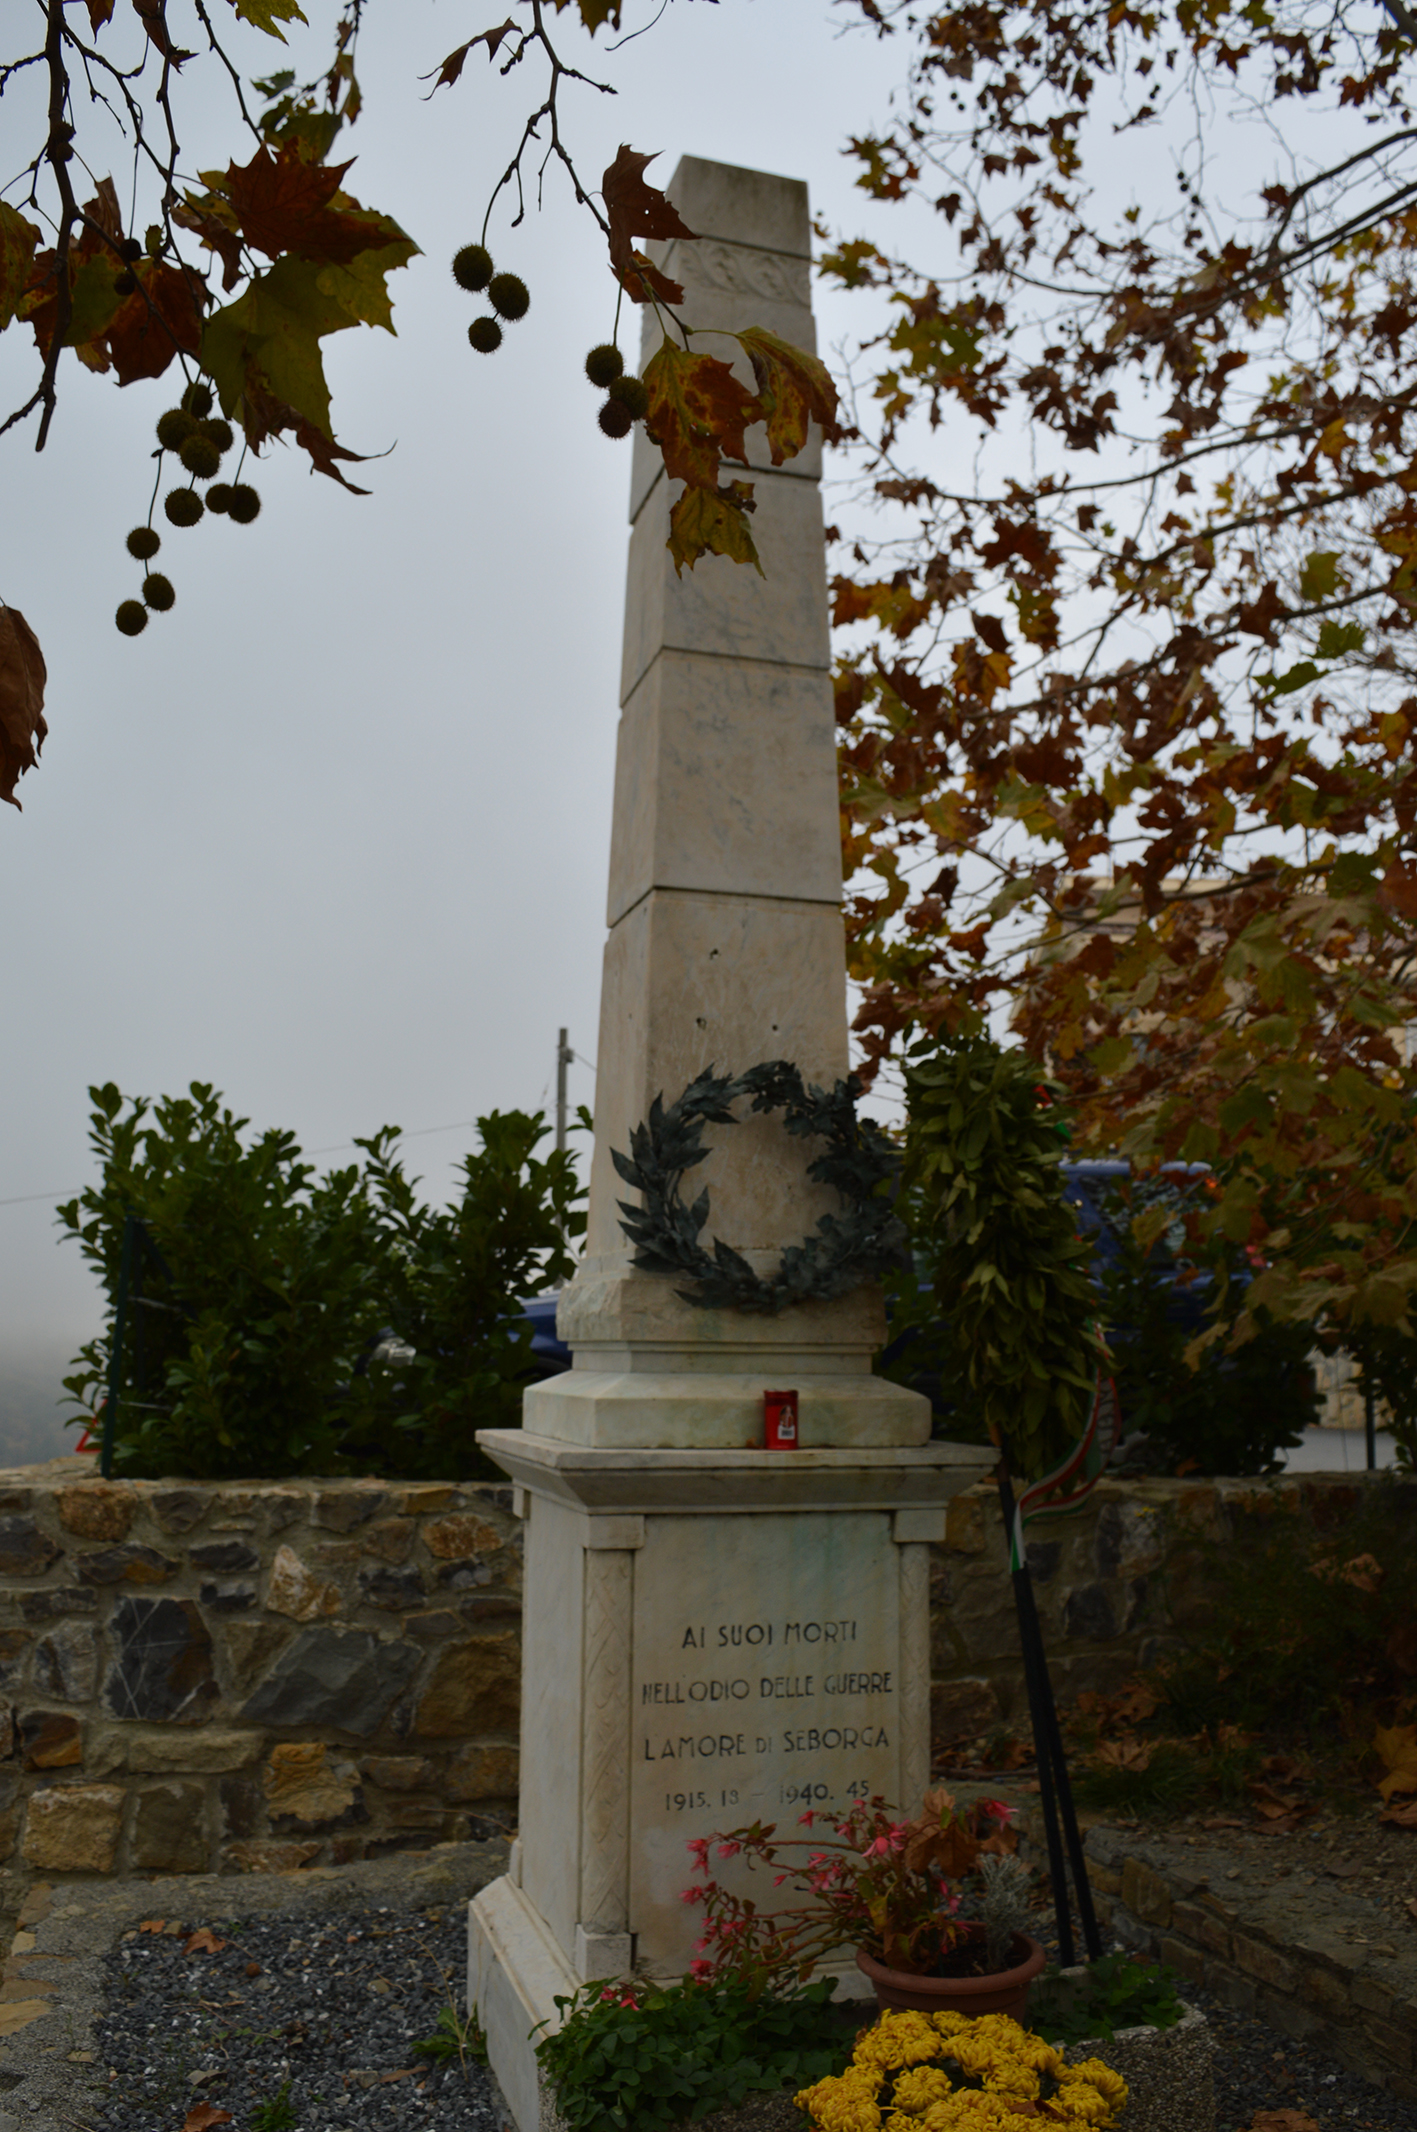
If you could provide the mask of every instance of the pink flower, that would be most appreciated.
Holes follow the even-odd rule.
[[[719,1857],[723,1859],[730,1859],[739,1854],[742,1848],[740,1843],[731,1840],[718,1843],[717,1849]]]
[[[687,1846],[695,1861],[696,1870],[707,1871],[707,1862],[709,1846],[708,1839],[699,1838],[688,1841]]]
[[[692,1905],[704,1900],[705,1891],[694,1886],[680,1891],[679,1900],[683,1903]]]
[[[816,1817],[813,1810],[808,1810],[799,1817],[797,1825],[802,1826],[812,1826]]]
[[[689,1972],[691,1976],[700,1979],[706,1978],[712,1975],[712,1966],[707,1960],[695,1959],[689,1966]]]

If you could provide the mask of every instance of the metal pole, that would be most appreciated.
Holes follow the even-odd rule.
[[[111,1478],[113,1450],[121,1371],[121,1363],[128,1293],[132,1274],[133,1251],[138,1227],[137,1218],[130,1214],[125,1216],[122,1240],[119,1277],[116,1299],[107,1393],[100,1456],[100,1471],[103,1478]]]
[[[555,1146],[557,1153],[565,1151],[567,1134],[567,1068],[574,1054],[568,1046],[568,1029],[562,1028],[558,1031],[556,1077]]]

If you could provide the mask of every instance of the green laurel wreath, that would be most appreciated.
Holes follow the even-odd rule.
[[[648,1120],[632,1131],[630,1156],[611,1150],[618,1176],[642,1194],[642,1207],[620,1202],[621,1228],[636,1249],[633,1263],[643,1270],[687,1276],[694,1285],[675,1292],[700,1307],[773,1315],[795,1303],[835,1298],[892,1270],[909,1244],[886,1189],[898,1171],[899,1153],[881,1128],[855,1114],[861,1084],[851,1075],[828,1091],[806,1084],[794,1064],[780,1060],[761,1064],[736,1077],[705,1069],[668,1107],[656,1096]],[[771,1278],[760,1277],[740,1254],[716,1238],[710,1251],[699,1241],[710,1211],[706,1187],[690,1206],[680,1196],[680,1178],[709,1154],[700,1137],[704,1124],[736,1124],[731,1104],[746,1095],[754,1112],[782,1111],[789,1134],[823,1138],[827,1150],[809,1165],[808,1177],[834,1187],[845,1204],[841,1215],[823,1215],[812,1235],[786,1248]]]

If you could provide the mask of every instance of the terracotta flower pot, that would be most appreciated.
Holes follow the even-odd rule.
[[[972,2016],[998,2012],[1025,2022],[1028,1987],[1045,1966],[1046,1956],[1041,1944],[1026,1934],[1015,1934],[1012,1943],[1013,1966],[993,1974],[959,1977],[918,1975],[886,1968],[863,1949],[856,1950],[856,1965],[874,1986],[880,2009],[932,2011],[950,2010]],[[969,1936],[982,1941],[982,1926],[966,1927]]]

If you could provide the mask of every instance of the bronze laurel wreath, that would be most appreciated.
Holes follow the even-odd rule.
[[[736,1078],[705,1069],[669,1107],[657,1096],[647,1121],[632,1131],[630,1156],[611,1150],[618,1175],[643,1195],[640,1208],[620,1202],[621,1228],[636,1249],[634,1264],[647,1271],[685,1275],[694,1285],[676,1292],[700,1307],[773,1315],[794,1303],[835,1298],[895,1267],[909,1240],[885,1189],[898,1168],[898,1152],[880,1127],[855,1115],[860,1085],[853,1075],[827,1091],[805,1084],[796,1066],[782,1059],[757,1065]],[[824,1138],[827,1150],[808,1166],[811,1179],[833,1186],[845,1203],[842,1215],[824,1215],[812,1235],[786,1248],[771,1278],[761,1278],[741,1255],[716,1238],[710,1251],[699,1240],[710,1210],[707,1188],[688,1206],[680,1195],[680,1177],[709,1154],[700,1137],[704,1124],[735,1124],[732,1103],[749,1095],[753,1112],[782,1111],[788,1133]]]

